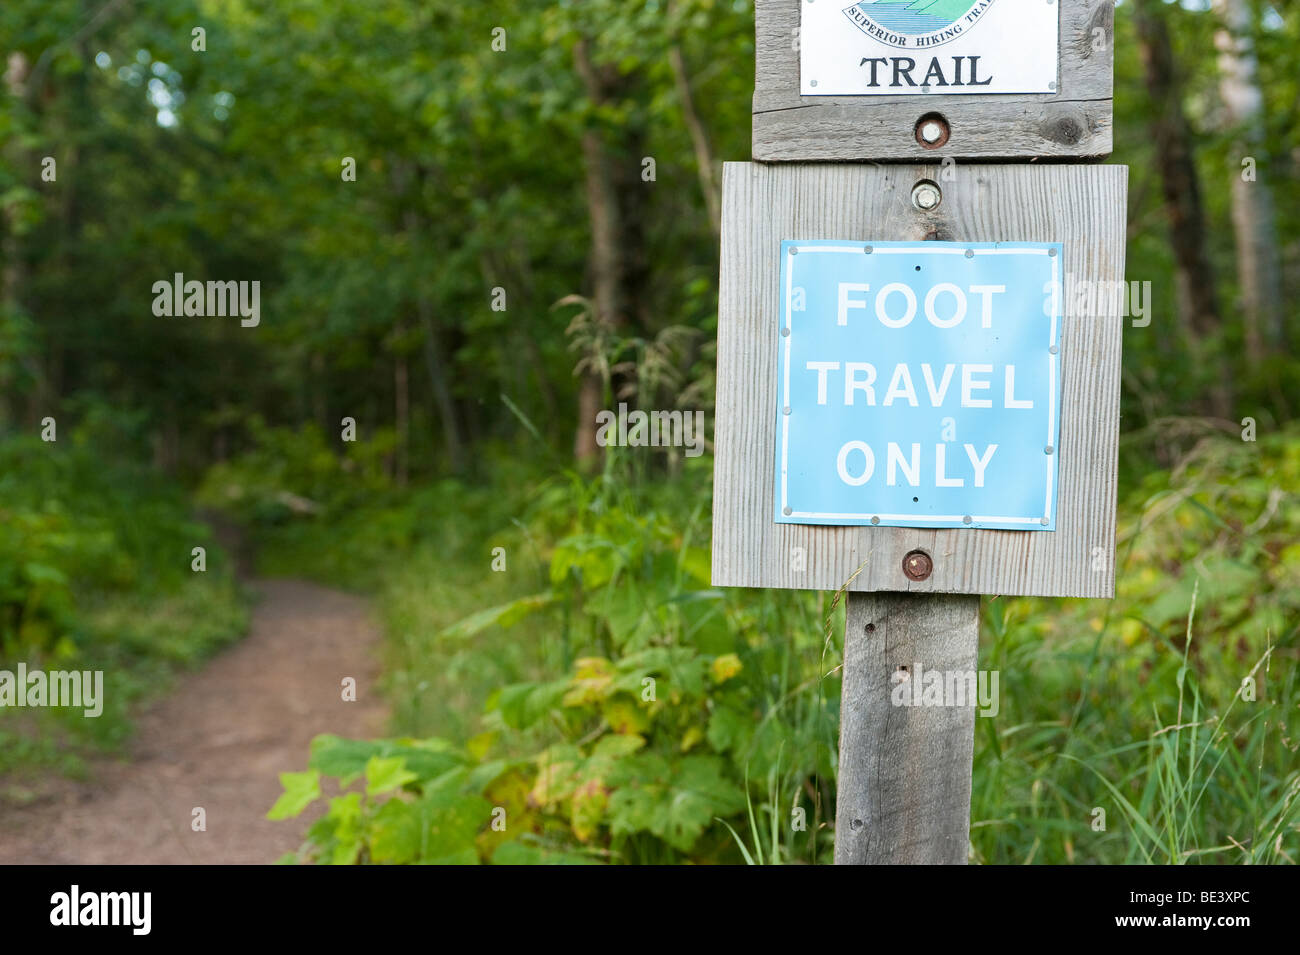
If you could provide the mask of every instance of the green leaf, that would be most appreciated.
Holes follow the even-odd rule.
[[[370,827],[371,854],[376,862],[399,864],[418,862],[426,864],[476,864],[478,859],[475,841],[479,832],[490,816],[492,806],[480,796],[440,792],[409,802],[400,798],[389,799],[376,813]]]
[[[491,859],[493,865],[597,865],[602,864],[597,860],[582,854],[551,850],[546,850],[536,846],[526,845],[516,841],[501,843],[496,850]]]
[[[713,749],[719,752],[743,748],[743,744],[751,734],[752,720],[748,720],[736,710],[725,706],[717,706],[710,717],[707,733],[708,742]]]
[[[468,762],[467,757],[449,742],[436,738],[417,740],[349,740],[324,733],[312,740],[309,765],[325,775],[338,778],[342,786],[346,787],[363,775],[371,758],[401,756],[405,758],[407,768],[420,779],[431,779]]]
[[[620,759],[608,781],[621,784],[610,798],[607,813],[614,835],[648,831],[682,852],[688,852],[714,817],[725,817],[739,811],[745,804],[743,791],[724,776],[725,762],[718,756],[687,756],[671,767],[652,753]]]
[[[387,757],[374,756],[368,761],[365,772],[367,783],[366,794],[372,796],[398,789],[417,779],[417,774],[405,769],[405,758],[401,756]]]
[[[741,789],[723,777],[724,762],[719,758],[708,756],[689,756],[681,761],[668,799],[658,807],[652,830],[671,845],[683,852],[689,851],[699,836],[715,816],[724,817],[740,810],[746,804]]]
[[[278,775],[284,791],[265,818],[272,820],[281,820],[298,816],[309,804],[321,796],[319,770],[312,769],[304,772],[286,772]]]
[[[644,786],[618,789],[610,797],[607,808],[607,816],[610,821],[611,833],[616,836],[629,835],[643,831],[651,831],[656,817],[656,807],[662,793],[662,788]]]
[[[323,774],[338,778],[342,787],[349,785],[364,773],[367,762],[381,751],[381,741],[350,740],[327,734],[315,737],[311,742],[309,765]]]
[[[591,759],[614,759],[632,754],[644,746],[645,742],[643,737],[633,734],[605,734],[594,746],[591,755]]]
[[[24,576],[32,584],[65,585],[68,581],[66,575],[57,568],[37,562],[28,562],[23,565]]]
[[[548,592],[524,597],[511,602],[479,611],[464,618],[438,632],[437,637],[441,639],[463,639],[475,635],[493,625],[509,626],[531,613],[548,606],[556,597]]]
[[[517,729],[526,729],[536,724],[552,710],[558,707],[565,694],[570,689],[570,682],[566,677],[559,680],[544,684],[524,683],[503,687],[498,696],[496,705],[507,726]]]

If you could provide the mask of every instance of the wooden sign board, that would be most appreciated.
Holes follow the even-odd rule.
[[[1123,166],[968,165],[953,167],[850,165],[789,166],[729,162],[725,167],[719,313],[712,583],[721,586],[872,591],[1113,597],[1115,510],[1122,318],[1119,295],[1123,273],[1127,171]],[[782,416],[782,356],[793,335],[783,335],[783,259],[792,247],[818,248],[824,241],[855,249],[882,243],[906,243],[918,271],[926,267],[914,248],[936,238],[935,251],[951,242],[971,244],[971,255],[1000,243],[1010,251],[1039,250],[1039,261],[1060,266],[1060,315],[1043,316],[1042,356],[1059,376],[1059,440],[1051,447],[1054,500],[1033,530],[1008,530],[999,522],[909,526],[923,521],[816,523],[791,512],[783,523],[774,473]],[[903,572],[904,557],[921,550],[933,564],[929,577],[916,581]],[[935,313],[933,326],[951,323],[957,297],[950,289]],[[914,202],[913,187],[922,182],[940,196],[937,204],[923,210]],[[855,315],[867,312],[863,289],[850,288],[843,303]],[[858,324],[867,353],[882,350],[873,325]],[[822,319],[835,325],[835,292],[822,290]],[[904,296],[882,307],[881,320],[900,322]],[[865,456],[847,459],[852,481],[862,477]],[[986,441],[970,456],[972,464],[990,460]],[[1023,405],[1029,394],[1012,383],[1013,402]],[[935,368],[961,360],[936,351]],[[985,379],[960,380],[955,389],[979,388]],[[915,466],[910,459],[893,462],[901,476]],[[960,440],[951,444],[954,463],[963,452]],[[819,404],[815,386],[804,407]],[[936,424],[945,412],[930,412]]]
[[[1097,159],[1110,154],[1112,118],[1113,0],[969,0],[969,10],[958,10],[967,0],[935,0],[918,12],[920,0],[756,0],[756,78],[753,105],[753,159],[761,161],[891,160],[937,163],[945,159]],[[937,138],[922,136],[922,129],[941,131]]]

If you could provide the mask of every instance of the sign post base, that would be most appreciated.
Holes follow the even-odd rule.
[[[965,864],[968,854],[974,727],[979,683],[977,669],[980,596],[906,593],[850,593],[848,599],[844,648],[835,851],[835,864]]]

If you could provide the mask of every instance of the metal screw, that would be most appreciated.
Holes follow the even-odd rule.
[[[936,184],[927,179],[916,184],[912,191],[912,202],[917,209],[925,211],[931,210],[939,205],[942,199],[942,193]]]
[[[1050,523],[1049,518],[1045,516],[1046,517],[1040,518],[1040,522],[1042,526],[1048,526]]]
[[[963,518],[963,523],[968,524],[972,524],[972,517],[969,515],[965,515]]]
[[[870,254],[873,252],[873,248],[870,244],[864,247],[864,251],[866,254]]]
[[[791,247],[789,250],[789,254],[792,256],[797,255],[798,251],[797,247]]]
[[[1045,447],[1045,454],[1049,455],[1053,454],[1054,450],[1053,446],[1049,445]]]
[[[783,408],[783,414],[788,415],[792,414],[791,413],[791,407],[787,406]]]
[[[918,119],[914,127],[914,137],[919,145],[927,149],[936,149],[943,146],[948,142],[950,131],[948,124],[944,117],[936,113],[927,113]],[[929,87],[922,86],[922,92],[929,92]]]
[[[903,559],[902,568],[905,576],[914,581],[924,581],[930,576],[933,570],[933,563],[931,557],[923,551],[915,550],[907,554]]]
[[[1050,354],[1055,355],[1059,353],[1059,346],[1055,345],[1051,345],[1049,349]]]
[[[871,519],[871,523],[874,525],[879,525],[879,517],[874,515]]]
[[[1055,257],[1057,254],[1057,249],[1053,247],[1054,248],[1049,248],[1048,253],[1049,257]]]
[[[967,249],[965,252],[965,258],[973,258],[975,252],[971,249]]]
[[[787,327],[781,329],[781,335],[784,337],[788,337],[790,334],[790,329]]]
[[[786,516],[790,516],[792,513],[792,508],[788,506],[783,508],[783,514]]]

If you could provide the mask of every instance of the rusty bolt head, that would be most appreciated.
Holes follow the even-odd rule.
[[[923,581],[929,578],[933,570],[933,563],[931,557],[923,551],[917,550],[909,553],[904,557],[902,568],[905,576],[914,581]]]
[[[949,125],[942,115],[935,113],[928,113],[917,120],[914,129],[915,140],[924,148],[929,149],[937,149],[946,144],[950,135]]]
[[[937,207],[942,200],[942,192],[936,184],[928,180],[922,180],[914,186],[911,197],[914,207],[922,211],[929,211]]]

